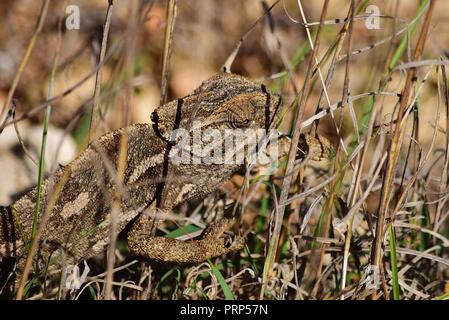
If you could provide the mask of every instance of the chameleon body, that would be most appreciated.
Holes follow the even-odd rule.
[[[38,257],[45,260],[58,249],[63,249],[67,262],[75,264],[103,252],[109,241],[109,228],[114,195],[119,191],[121,195],[117,232],[130,225],[127,239],[131,251],[140,256],[154,260],[180,263],[187,262],[198,262],[242,248],[243,240],[238,238],[230,245],[220,237],[229,226],[229,219],[223,219],[210,225],[199,240],[181,241],[154,236],[155,219],[144,213],[155,209],[169,211],[178,204],[193,197],[202,197],[212,192],[234,173],[242,169],[243,164],[173,164],[169,159],[169,153],[173,143],[169,141],[171,132],[179,127],[191,132],[193,120],[201,124],[201,130],[212,128],[220,130],[239,128],[268,128],[280,103],[280,97],[272,93],[262,85],[237,75],[226,73],[221,73],[207,80],[190,95],[158,107],[152,115],[152,123],[132,125],[106,134],[94,141],[77,158],[45,180],[42,187],[41,210],[43,215],[57,186],[61,188],[50,211],[45,213],[49,215],[41,236]],[[0,263],[8,258],[15,258],[19,267],[27,255],[26,244],[30,239],[36,200],[37,189],[35,188],[8,207],[0,209]],[[121,186],[117,181],[117,171],[120,143],[125,134],[128,139],[126,165]]]
[[[103,252],[109,243],[111,215],[114,200],[119,193],[117,232],[128,230],[127,239],[130,250],[135,254],[144,258],[163,262],[186,263],[196,263],[243,248],[243,238],[237,237],[230,242],[222,236],[230,226],[230,220],[226,218],[214,222],[207,227],[199,239],[184,241],[154,236],[158,220],[149,213],[170,211],[179,204],[193,197],[204,197],[217,189],[220,184],[245,167],[244,163],[231,163],[226,164],[184,163],[173,164],[169,157],[174,143],[171,135],[174,130],[182,128],[188,132],[198,129],[194,123],[200,124],[200,130],[215,129],[222,133],[229,129],[268,129],[273,126],[275,116],[281,102],[280,96],[272,93],[263,85],[231,73],[220,73],[205,81],[189,95],[158,107],[152,114],[152,123],[132,125],[106,134],[95,140],[77,158],[45,180],[42,187],[41,214],[47,218],[39,239],[39,249],[34,262],[46,262],[58,252],[63,251],[66,263],[75,264]],[[16,271],[19,276],[27,255],[35,210],[37,189],[36,187],[11,205],[0,209],[0,266],[11,259],[15,259]],[[125,167],[122,181],[117,177],[121,140],[126,138],[127,142]],[[303,149],[309,149],[311,142],[307,137]],[[327,150],[327,145],[317,153]]]

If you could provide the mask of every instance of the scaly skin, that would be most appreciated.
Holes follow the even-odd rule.
[[[280,97],[271,93],[263,86],[238,75],[222,73],[207,80],[190,95],[159,107],[152,115],[153,124],[137,124],[108,133],[91,143],[86,150],[68,165],[60,169],[43,182],[41,212],[45,212],[54,188],[65,174],[68,178],[64,183],[52,209],[40,239],[39,259],[46,261],[58,249],[63,249],[68,263],[77,263],[103,252],[108,243],[111,206],[117,190],[116,177],[120,140],[125,132],[128,136],[127,159],[122,188],[118,190],[121,194],[118,232],[122,231],[128,224],[132,224],[128,236],[128,243],[131,250],[144,258],[182,263],[187,262],[197,262],[243,248],[242,238],[227,245],[220,235],[229,227],[229,220],[218,221],[204,231],[203,240],[180,241],[154,237],[155,219],[140,213],[154,209],[169,211],[175,206],[193,197],[202,197],[212,192],[224,181],[230,178],[232,174],[242,169],[243,164],[174,164],[167,158],[171,147],[168,140],[173,129],[182,128],[192,132],[193,121],[201,121],[201,131],[211,128],[221,130],[237,128],[268,128],[280,103]],[[7,208],[2,208],[0,219],[0,262],[11,256],[16,259],[19,273],[27,252],[25,244],[30,238],[36,198],[36,187]],[[160,250],[168,247],[172,250]]]
[[[111,208],[116,194],[120,192],[121,198],[117,231],[120,232],[129,225],[128,244],[132,252],[144,258],[163,262],[186,263],[196,263],[243,248],[244,240],[238,237],[231,242],[225,241],[223,234],[230,226],[232,220],[224,219],[212,223],[203,233],[199,240],[182,241],[153,236],[158,222],[151,214],[157,211],[167,212],[179,204],[193,197],[204,197],[217,189],[219,185],[244,167],[244,163],[216,164],[176,164],[169,160],[174,144],[168,141],[173,130],[183,128],[190,132],[198,129],[193,121],[199,121],[201,133],[208,129],[215,129],[224,135],[226,129],[247,128],[268,130],[274,122],[274,118],[280,104],[280,96],[271,93],[264,86],[237,75],[222,73],[207,80],[190,95],[158,107],[152,117],[152,124],[137,124],[108,133],[93,142],[77,158],[44,181],[42,190],[41,203],[42,213],[50,215],[40,238],[39,254],[35,258],[35,262],[43,262],[63,251],[66,263],[75,264],[103,252],[108,244]],[[35,188],[7,208],[0,208],[0,267],[9,257],[16,260],[16,273],[20,275],[27,252],[25,244],[30,240],[37,192]],[[330,148],[327,140],[304,136],[298,156],[311,152],[313,158],[321,158]],[[128,140],[127,155],[122,187],[118,187],[116,173],[118,165],[120,141],[126,132]],[[62,185],[51,211],[46,212],[56,185]],[[288,153],[289,139],[284,137],[280,142],[281,155]],[[246,151],[236,148],[235,153]],[[224,141],[220,140],[222,146],[225,151]]]

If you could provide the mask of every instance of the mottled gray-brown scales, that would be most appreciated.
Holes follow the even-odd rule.
[[[243,168],[244,164],[174,164],[167,158],[171,148],[170,135],[174,129],[181,128],[191,131],[194,121],[200,121],[202,130],[213,128],[222,131],[234,128],[270,128],[280,103],[280,97],[272,93],[263,85],[234,74],[222,73],[207,80],[190,95],[158,107],[152,115],[152,124],[137,124],[108,133],[94,141],[77,158],[44,181],[41,208],[45,212],[55,186],[64,174],[68,176],[55,203],[41,237],[38,258],[45,262],[56,249],[63,249],[67,263],[75,264],[103,252],[108,244],[111,207],[117,190],[121,195],[120,210],[118,217],[118,233],[131,224],[128,234],[128,244],[132,252],[144,258],[165,262],[186,263],[195,263],[243,248],[243,239],[237,237],[232,241],[222,235],[230,226],[230,220],[225,219],[214,222],[205,230],[199,240],[182,241],[153,236],[157,224],[149,212],[167,212],[180,203],[194,197],[202,197],[214,191],[224,181]],[[36,198],[36,187],[7,208],[1,208],[0,225],[0,263],[9,256],[16,259],[19,274],[27,253],[25,244],[30,238]],[[117,170],[120,142],[125,132],[128,138],[126,166],[122,186],[117,183]]]

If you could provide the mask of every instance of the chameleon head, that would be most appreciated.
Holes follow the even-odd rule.
[[[156,124],[163,135],[168,138],[172,130],[180,128],[191,130],[195,123],[200,125],[202,129],[211,128],[223,129],[248,128],[268,129],[273,127],[274,120],[281,103],[281,97],[273,93],[263,84],[252,81],[242,76],[229,73],[220,73],[205,81],[190,95],[157,108],[152,117],[153,124]]]
[[[281,96],[271,93],[267,87],[263,84],[256,83],[245,78],[234,74],[224,73],[211,78],[205,82],[208,88],[206,88],[208,93],[201,97],[201,89],[205,84],[194,91],[199,94],[198,105],[191,110],[190,121],[194,120],[203,123],[200,125],[204,128],[212,127],[222,129],[247,129],[247,128],[268,130],[275,123],[274,119],[281,103]]]

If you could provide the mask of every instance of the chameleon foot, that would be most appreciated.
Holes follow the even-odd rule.
[[[202,234],[200,240],[192,240],[184,241],[163,237],[151,237],[143,240],[141,236],[138,242],[128,238],[128,243],[130,248],[136,255],[153,260],[161,262],[167,262],[179,264],[188,263],[200,263],[208,259],[219,256],[242,249],[246,240],[240,236],[233,239],[224,234],[231,224],[230,220],[226,219],[222,219],[209,225]]]

